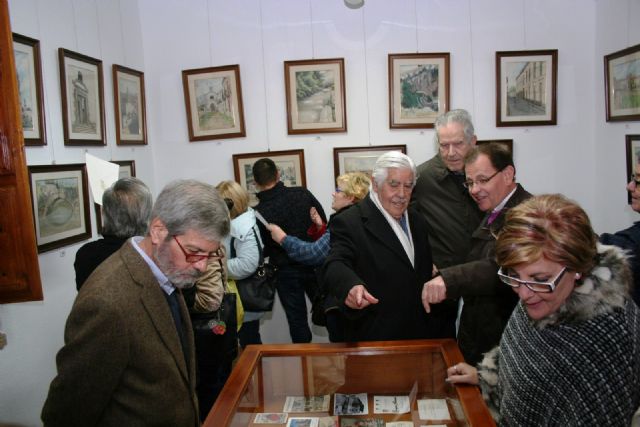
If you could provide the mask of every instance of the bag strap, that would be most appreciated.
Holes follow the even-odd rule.
[[[262,266],[264,263],[263,249],[261,248],[260,241],[255,230],[255,227],[252,227],[252,229],[256,242],[258,248],[259,256],[259,262],[258,266]]]
[[[254,226],[253,228],[252,226],[252,231],[254,235],[258,249],[259,255],[259,261],[258,266],[262,266],[264,263],[263,249],[261,246],[261,240],[259,239]],[[235,246],[234,244],[235,238],[231,236],[230,243],[230,258],[235,258],[236,256]]]

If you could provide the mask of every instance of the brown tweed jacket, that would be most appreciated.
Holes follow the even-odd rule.
[[[52,382],[42,413],[44,426],[195,426],[199,425],[197,402],[195,391],[195,352],[190,320],[184,301],[180,298],[184,330],[187,341],[185,360],[170,310],[161,288],[149,267],[128,241],[120,249],[98,267],[83,286],[74,303],[65,327],[65,344],[56,357],[58,374]]]

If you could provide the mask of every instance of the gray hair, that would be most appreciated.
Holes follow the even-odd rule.
[[[435,133],[434,138],[435,145],[439,145],[439,132],[440,128],[448,125],[451,123],[458,123],[462,125],[464,134],[464,139],[467,144],[470,143],[475,134],[472,118],[468,111],[461,109],[455,109],[438,116],[434,124]]]
[[[102,234],[114,236],[121,238],[126,238],[138,235],[141,236],[146,233],[151,212],[152,204],[152,196],[148,187],[139,179],[132,177],[126,177],[118,180],[114,183],[103,193],[102,202]]]
[[[411,158],[399,151],[390,151],[383,154],[377,159],[371,176],[378,186],[381,186],[387,178],[389,168],[404,169],[410,169],[413,175],[413,185],[415,185],[417,179],[416,168],[415,164]]]
[[[163,222],[169,233],[167,237],[185,234],[189,229],[201,234],[205,240],[220,241],[228,235],[230,230],[230,218],[228,209],[225,203],[214,186],[195,180],[177,180],[166,185],[159,195],[153,208],[152,219],[158,218]]]

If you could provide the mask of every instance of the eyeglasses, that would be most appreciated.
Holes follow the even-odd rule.
[[[485,185],[499,173],[503,171],[501,170],[496,171],[494,174],[487,178],[480,178],[476,180],[475,181],[470,179],[463,182],[464,187],[468,189],[472,188],[476,185]]]
[[[191,263],[195,263],[205,259],[210,260],[217,260],[222,258],[223,254],[221,248],[218,248],[215,252],[208,254],[196,254],[187,252],[181,244],[175,235],[172,236],[176,242],[183,253],[185,257],[186,262]]]
[[[534,292],[545,293],[550,293],[554,291],[567,269],[567,267],[564,267],[553,280],[545,282],[531,281],[525,281],[510,276],[503,273],[502,266],[497,273],[502,282],[514,288],[517,288],[522,285],[526,286],[529,289]]]

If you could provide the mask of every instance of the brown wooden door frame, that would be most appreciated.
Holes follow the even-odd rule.
[[[39,269],[30,190],[25,154],[23,134],[18,99],[18,91],[14,60],[12,32],[10,26],[8,5],[7,0],[0,0],[0,304],[15,302],[42,300],[43,296]]]

